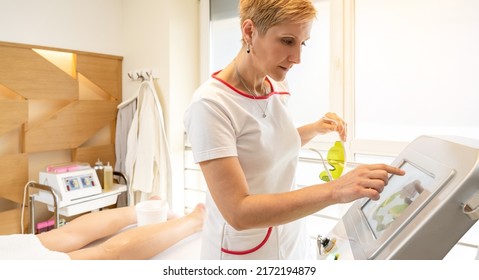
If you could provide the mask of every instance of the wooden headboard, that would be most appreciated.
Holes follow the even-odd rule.
[[[115,124],[118,105],[122,98],[122,57],[62,49],[12,43],[0,42],[0,234],[20,233],[20,214],[24,188],[29,180],[38,181],[38,172],[49,165],[75,161],[89,163],[93,165],[98,158],[113,165],[115,161]],[[25,226],[29,223],[26,217]]]

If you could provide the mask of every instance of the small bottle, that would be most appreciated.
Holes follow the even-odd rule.
[[[96,161],[94,168],[97,174],[98,179],[102,188],[104,188],[104,166],[100,159],[97,159],[97,163]]]
[[[113,185],[113,169],[109,162],[108,162],[106,166],[105,165],[103,170],[104,176],[104,183],[103,187],[104,191],[110,191]]]

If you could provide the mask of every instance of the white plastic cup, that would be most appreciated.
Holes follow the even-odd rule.
[[[164,222],[167,220],[167,215],[169,207],[168,202],[164,200],[149,200],[147,201],[143,201],[139,203],[135,206],[137,218],[137,226],[140,226]]]

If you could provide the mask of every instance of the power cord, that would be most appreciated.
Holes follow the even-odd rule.
[[[325,170],[330,181],[333,181],[333,178],[331,173],[326,165],[326,163],[321,153],[317,150],[313,148],[310,148],[308,149],[315,152],[320,156],[321,160],[322,164],[323,164],[324,170]]]

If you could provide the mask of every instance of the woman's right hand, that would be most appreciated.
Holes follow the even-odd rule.
[[[362,165],[345,174],[336,180],[332,181],[333,187],[332,193],[334,201],[338,203],[347,203],[360,198],[366,197],[376,201],[380,198],[380,194],[384,189],[388,183],[390,174],[402,176],[406,173],[399,168],[384,164],[371,164],[369,165]]]
[[[325,134],[331,132],[337,132],[342,142],[346,141],[347,133],[347,125],[345,121],[336,114],[331,112],[329,112],[326,114],[320,119],[316,122],[316,129],[319,134]]]

